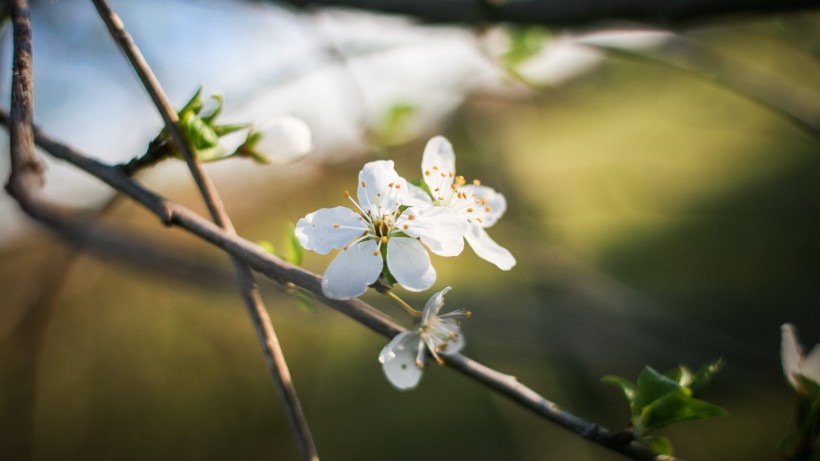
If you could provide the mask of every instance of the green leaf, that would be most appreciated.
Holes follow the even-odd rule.
[[[286,238],[284,259],[295,266],[299,266],[302,264],[304,255],[302,246],[295,235],[295,226],[291,223],[288,224]]]
[[[385,114],[382,120],[379,136],[382,143],[389,145],[399,144],[406,141],[408,137],[408,127],[417,110],[415,106],[409,103],[399,102],[390,107]]]
[[[727,414],[724,409],[716,405],[690,397],[682,389],[675,392],[669,393],[644,407],[636,426],[636,434],[644,434],[649,430],[661,428],[678,422],[722,416]]]
[[[224,136],[228,134],[242,130],[250,127],[252,124],[247,123],[243,124],[239,124],[217,125],[213,125],[212,128],[216,135],[220,137]]]
[[[509,31],[510,44],[503,56],[504,61],[508,66],[513,67],[523,62],[538,53],[543,47],[545,39],[548,37],[548,33],[545,29],[538,27],[512,27]]]
[[[301,288],[297,286],[294,296],[298,306],[305,310],[309,312],[316,312],[316,306],[312,294]]]
[[[655,454],[660,455],[664,455],[673,456],[674,452],[673,447],[671,441],[667,437],[659,436],[650,436],[645,438],[648,443],[650,448]]]
[[[681,386],[688,387],[692,380],[694,376],[689,368],[683,365],[679,365],[678,367],[667,372],[665,375],[669,378],[676,382]]]
[[[680,393],[689,394],[688,389],[682,387],[675,381],[664,375],[659,373],[647,365],[642,371],[638,377],[635,402],[637,408],[643,408],[671,393]]]
[[[429,187],[426,182],[422,179],[417,179],[413,181],[410,181],[410,183],[422,189],[432,198],[433,196],[431,191]]]
[[[183,115],[180,121],[180,127],[191,145],[196,150],[203,150],[215,147],[220,143],[217,135],[212,127],[204,122],[200,117],[192,113],[188,113]]]
[[[713,362],[703,366],[696,371],[692,377],[691,382],[688,386],[691,390],[693,395],[698,395],[703,388],[722,367],[724,363],[722,357]]]
[[[178,115],[181,120],[185,114],[189,113],[198,114],[202,107],[201,94],[203,90],[203,86],[200,86],[186,104],[178,111]]]
[[[635,406],[635,401],[636,389],[633,383],[625,378],[614,375],[608,375],[601,378],[602,382],[614,385],[621,388],[628,402],[632,417],[636,417],[641,409]]]
[[[200,116],[205,123],[209,125],[213,125],[213,123],[218,116],[221,112],[223,107],[223,96],[220,94],[215,94],[210,96],[212,100],[216,101],[216,104],[214,108],[210,113],[206,114],[201,114]]]
[[[256,242],[258,246],[259,246],[266,252],[272,255],[276,255],[274,245],[270,242],[265,240],[261,240]]]

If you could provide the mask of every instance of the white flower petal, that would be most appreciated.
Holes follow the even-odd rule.
[[[410,291],[422,291],[427,289],[435,282],[436,276],[435,270],[432,266],[429,256],[420,242],[412,238],[398,237],[389,238],[387,246],[387,264],[391,274],[401,286]]]
[[[321,284],[323,293],[330,299],[349,299],[363,294],[367,289],[379,276],[383,268],[383,259],[381,254],[378,250],[377,242],[373,240],[366,240],[353,245],[346,250],[342,250],[331,263],[326,270]]]
[[[406,180],[398,175],[394,168],[394,162],[388,159],[366,163],[359,173],[359,181],[357,195],[360,204],[366,211],[370,211],[376,217],[394,212],[404,200],[407,191]]]
[[[801,364],[801,374],[816,383],[820,384],[820,345],[818,343],[804,359]]]
[[[444,305],[444,295],[453,288],[449,286],[434,294],[427,302],[422,312],[421,325],[424,325],[429,322],[432,316],[436,316],[440,310]]]
[[[501,246],[492,239],[483,228],[477,225],[471,225],[467,233],[465,234],[465,238],[478,256],[494,264],[502,270],[509,270],[517,263],[512,254],[505,248]]]
[[[408,206],[418,206],[424,208],[433,206],[433,201],[429,194],[422,188],[408,182],[407,185],[408,190],[403,202],[400,204]]]
[[[490,227],[496,223],[499,218],[503,215],[507,207],[506,199],[502,194],[497,192],[492,188],[486,186],[466,185],[459,188],[459,191],[468,195],[468,206],[461,205],[462,208],[472,209],[473,211],[468,213],[468,217],[474,222],[477,222],[481,227],[486,228]],[[479,218],[480,220],[474,219]]]
[[[424,180],[432,191],[439,187],[442,190],[448,190],[454,181],[455,171],[455,155],[452,146],[448,140],[441,136],[435,136],[428,141],[423,154],[421,167]]]
[[[452,320],[445,320],[445,322],[453,324],[453,330],[456,335],[455,338],[449,340],[445,348],[440,349],[439,353],[446,355],[449,354],[453,354],[457,353],[461,351],[465,345],[464,335],[462,335],[460,329],[457,325],[456,321]]]
[[[447,207],[436,207],[425,209],[418,207],[411,207],[404,211],[395,224],[407,235],[418,238],[434,253],[443,256],[457,256],[463,249],[463,237],[469,226],[462,213]]]
[[[795,373],[800,373],[801,349],[797,342],[797,340],[793,325],[788,323],[781,326],[782,339],[781,342],[781,360],[784,374],[793,387],[797,388],[797,382],[794,376]]]
[[[419,334],[411,332],[403,332],[396,336],[384,347],[379,356],[379,361],[382,363],[384,372],[389,381],[397,388],[401,390],[411,389],[416,387],[422,376],[422,370],[415,363],[418,352],[419,344]]]
[[[341,207],[321,209],[307,215],[298,221],[295,230],[295,234],[300,244],[306,249],[325,255],[333,249],[342,248],[364,232],[368,227],[359,214],[349,208]]]
[[[291,116],[281,116],[268,120],[255,129],[264,135],[254,149],[260,153],[267,154],[272,158],[282,161],[294,161],[308,154],[312,148],[311,132],[307,124],[301,119]]]

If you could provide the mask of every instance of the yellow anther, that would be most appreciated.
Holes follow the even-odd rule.
[[[485,206],[485,211],[489,213],[490,212],[492,211],[491,207],[487,206],[486,208]]]
[[[398,184],[394,187],[397,189],[400,189],[401,185],[400,187],[400,184]]]
[[[459,175],[459,176],[456,177],[455,182],[460,186],[464,185],[466,182],[466,181],[464,177]]]
[[[361,182],[362,187],[366,187],[366,182],[364,181]]]
[[[415,218],[415,216],[413,215],[409,215],[408,218],[410,220],[414,220]]]
[[[474,179],[473,182],[474,185],[479,186],[481,183],[479,179]]]
[[[426,170],[425,173],[426,176],[430,176],[431,172],[428,170]]]
[[[441,177],[446,177],[446,174],[445,173],[441,173]]]
[[[482,197],[481,199],[481,203],[484,204],[488,203],[487,202],[487,198],[486,197]]]
[[[455,184],[451,184],[451,188],[453,191],[457,191],[457,186]]]
[[[334,224],[334,226],[332,227],[336,228],[340,228],[340,224]]]
[[[435,355],[436,362],[440,365],[444,365],[445,363],[443,359],[437,355]]]
[[[446,352],[448,345],[447,343],[442,343],[436,351],[437,352],[441,351],[442,352]]]
[[[474,210],[473,208],[469,208],[468,207],[467,212],[473,212]]]
[[[394,186],[394,183],[392,182],[388,184],[388,187],[391,188]]]
[[[449,172],[449,177],[454,177],[454,172]]]
[[[403,227],[404,230],[406,230],[410,227],[409,226],[408,224],[404,224]]]
[[[448,334],[449,338],[454,339],[457,337],[456,333],[452,331],[451,330]]]
[[[382,236],[380,240],[382,244],[386,244],[388,241],[388,240],[387,236]]]
[[[424,367],[423,361],[422,363],[421,360],[417,359],[415,363],[418,368],[423,369]]]
[[[350,195],[349,191],[344,191],[343,195],[344,195],[345,198],[349,198],[350,196]]]
[[[439,170],[438,166],[433,166],[433,170],[437,171]]]
[[[441,188],[439,187],[435,187],[437,188],[433,189],[433,192],[437,192],[441,190]]]
[[[374,256],[378,256],[379,255],[379,251],[378,250],[374,250],[373,253]]]
[[[482,220],[482,219],[477,217],[476,219],[475,217],[476,221],[478,221],[480,223],[484,222]]]
[[[444,197],[439,196],[438,199],[439,201],[443,201],[444,199]]]

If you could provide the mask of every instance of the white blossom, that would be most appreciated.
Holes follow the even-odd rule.
[[[395,171],[393,162],[384,160],[367,163],[360,172],[357,194],[358,202],[344,192],[356,209],[341,207],[321,209],[300,219],[294,233],[303,247],[324,255],[334,249],[342,249],[326,270],[322,282],[323,294],[334,299],[349,299],[360,295],[379,278],[386,266],[393,278],[404,288],[411,291],[421,291],[431,287],[437,276],[423,242],[433,253],[443,256],[455,256],[461,252],[463,245],[459,245],[467,229],[467,224],[453,210],[409,207],[402,211],[400,207],[408,193],[407,182]]]
[[[494,264],[502,270],[509,270],[516,264],[516,260],[508,250],[497,243],[488,235],[485,229],[493,226],[504,213],[507,206],[505,197],[490,187],[481,185],[479,180],[475,180],[469,185],[464,177],[456,174],[455,165],[455,156],[452,146],[447,139],[441,136],[436,136],[429,140],[424,150],[421,168],[424,182],[430,193],[410,183],[410,193],[406,196],[404,204],[424,208],[446,208],[458,212],[469,225],[464,237],[478,256]]]
[[[262,138],[255,146],[256,151],[269,156],[280,162],[292,162],[302,158],[310,152],[313,146],[310,128],[302,119],[288,115],[284,115],[270,119],[253,129],[263,134]]]
[[[471,314],[467,311],[462,309],[439,315],[440,310],[444,304],[444,296],[452,287],[446,288],[432,296],[426,304],[421,316],[421,320],[417,328],[398,334],[384,347],[379,356],[379,360],[388,379],[397,388],[403,390],[414,388],[420,381],[425,362],[427,350],[439,364],[443,364],[440,354],[451,354],[459,352],[464,347],[464,340],[460,330],[459,318],[469,318]]]
[[[803,347],[798,342],[796,330],[792,324],[787,323],[781,326],[782,337],[781,348],[781,358],[784,374],[790,383],[797,391],[802,393],[806,391],[797,379],[797,374],[820,385],[820,344],[816,345],[807,356],[804,352]]]

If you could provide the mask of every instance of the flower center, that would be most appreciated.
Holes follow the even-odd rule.
[[[385,216],[381,216],[375,219],[371,223],[372,229],[375,236],[380,238],[389,236],[389,234],[393,226],[393,215],[387,215]]]

